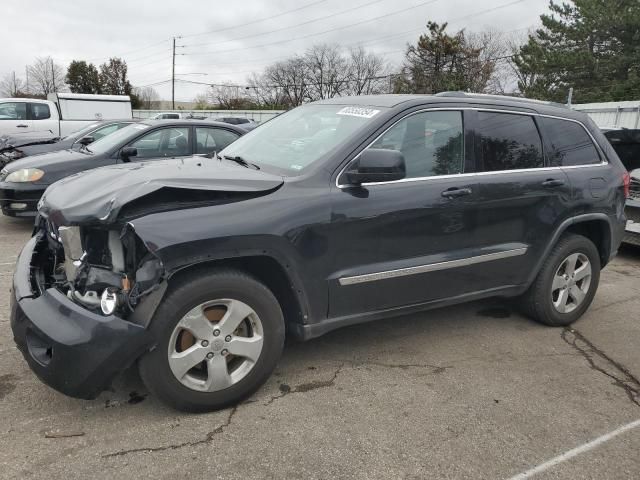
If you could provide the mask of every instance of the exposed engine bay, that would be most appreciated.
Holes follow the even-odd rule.
[[[57,226],[42,217],[38,222],[42,234],[47,236],[38,252],[41,276],[40,281],[45,288],[55,287],[74,302],[102,315],[115,315],[126,320],[143,298],[158,289],[165,276],[165,271],[160,259],[151,253],[144,243],[135,233],[134,227],[130,224],[86,227],[82,226]]]

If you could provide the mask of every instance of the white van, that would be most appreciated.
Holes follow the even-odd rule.
[[[123,95],[98,95],[63,93],[53,93],[48,95],[47,100],[20,98],[6,98],[0,99],[0,136],[9,135],[15,135],[39,137],[61,137],[69,134],[97,120],[120,119],[132,118],[132,113],[130,97]]]

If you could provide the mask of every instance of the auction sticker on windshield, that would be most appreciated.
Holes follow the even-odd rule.
[[[346,107],[337,112],[337,115],[345,115],[366,118],[371,118],[380,112],[380,110],[372,109],[368,108],[354,107]]]

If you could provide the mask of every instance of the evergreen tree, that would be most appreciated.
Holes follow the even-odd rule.
[[[640,2],[636,0],[574,0],[570,3],[558,4],[550,0],[550,14],[541,15],[542,25],[519,50],[514,59],[519,79],[519,89],[527,97],[566,102],[569,88],[574,87],[573,103],[629,100],[640,98]]]

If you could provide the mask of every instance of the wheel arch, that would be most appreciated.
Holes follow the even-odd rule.
[[[593,242],[599,253],[602,268],[609,262],[611,254],[612,234],[612,227],[610,218],[605,213],[590,213],[576,216],[569,218],[562,222],[555,232],[551,240],[545,248],[527,282],[527,288],[532,284],[539,272],[545,259],[562,236],[567,233],[574,233],[584,236]]]
[[[205,260],[183,266],[172,271],[168,277],[169,288],[177,279],[198,274],[216,269],[232,269],[241,271],[255,278],[269,288],[278,301],[282,309],[288,333],[293,333],[297,331],[294,325],[307,323],[308,315],[308,306],[305,293],[300,282],[292,275],[288,264],[284,264],[273,256],[263,254],[261,255],[248,255]]]

